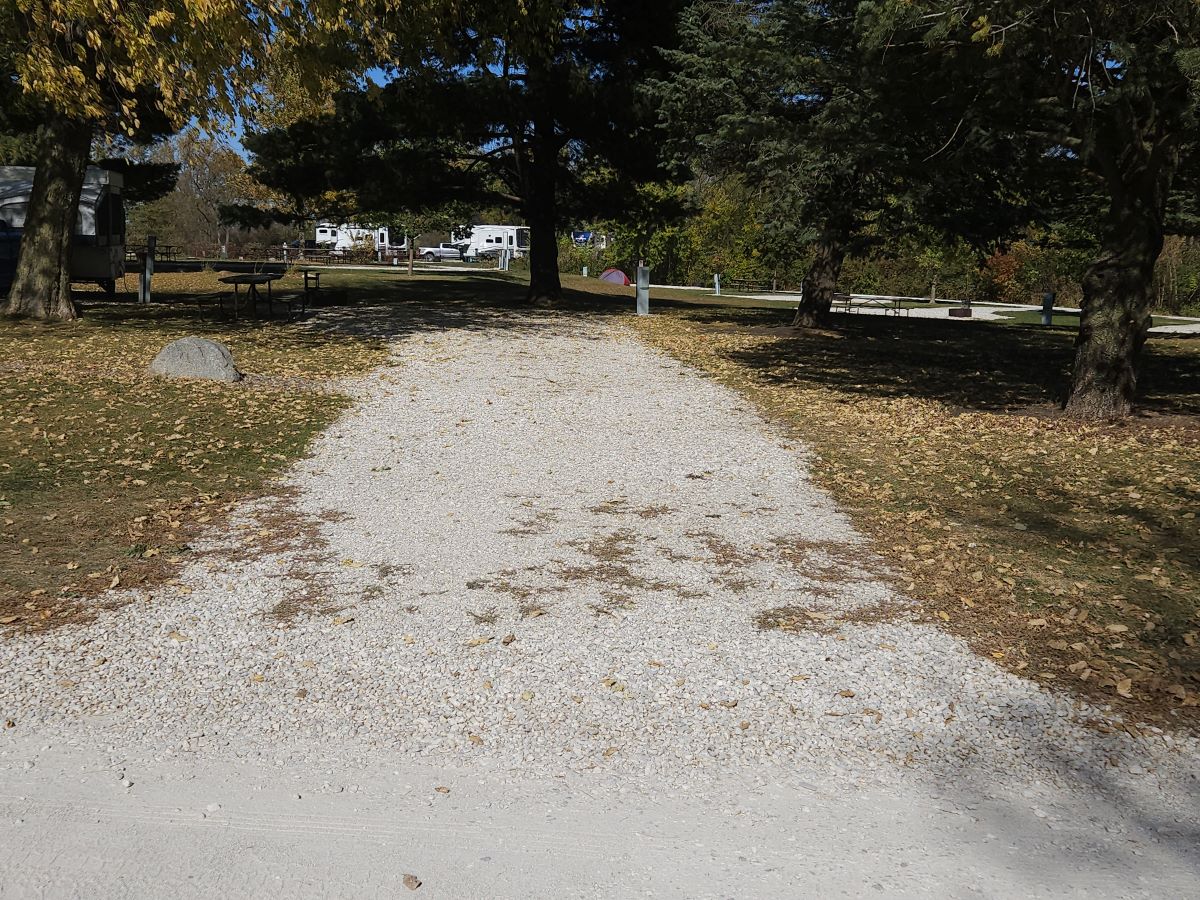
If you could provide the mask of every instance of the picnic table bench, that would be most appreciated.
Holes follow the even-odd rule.
[[[303,274],[304,293],[306,298],[312,295],[320,292],[320,286],[321,270],[316,268],[308,267],[302,267],[299,271]]]
[[[772,292],[776,292],[777,288],[775,281],[755,280],[730,278],[728,279],[722,279],[722,287],[735,292],[755,292],[759,293]]]

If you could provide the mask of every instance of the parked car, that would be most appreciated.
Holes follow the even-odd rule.
[[[449,259],[458,260],[462,260],[462,251],[460,246],[452,243],[441,243],[434,247],[422,247],[418,248],[418,255],[424,260],[429,262]]]

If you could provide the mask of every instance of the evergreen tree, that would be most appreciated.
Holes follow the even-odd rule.
[[[1019,134],[1039,147],[1034,166],[1013,173],[1035,186],[1065,173],[1068,184],[1093,186],[1080,193],[1098,191],[1108,209],[1091,227],[1100,235],[1100,251],[1083,278],[1083,309],[1067,411],[1083,419],[1127,416],[1135,399],[1138,359],[1150,322],[1154,268],[1168,227],[1194,224],[1190,203],[1174,203],[1198,147],[1197,100],[1200,83],[1200,6],[1192,0],[1068,3],[1051,0],[889,0],[876,32],[877,42],[917,41],[930,48],[930,56],[946,61],[946,83],[970,102],[964,114],[964,128]],[[1063,208],[1079,208],[1072,197],[1065,197]]]
[[[757,191],[767,243],[798,255],[811,245],[813,258],[803,283],[803,299],[793,324],[810,327],[826,324],[845,254],[861,245],[870,222],[886,205],[891,171],[876,158],[885,143],[872,123],[873,109],[861,68],[855,24],[856,0],[835,0],[819,5],[806,2],[742,2],[738,0],[703,0],[688,9],[681,27],[681,48],[669,55],[676,72],[657,87],[662,116],[676,161],[688,161],[707,173],[742,176]]]
[[[963,131],[961,112],[970,101],[948,89],[924,43],[880,40],[880,4],[858,0],[758,0],[700,0],[688,10],[681,28],[681,49],[669,55],[676,72],[656,89],[673,156],[714,174],[740,176],[757,190],[766,248],[778,255],[812,253],[794,325],[807,327],[825,325],[846,254],[876,251],[906,234],[939,234],[984,250],[1015,231],[1028,217],[1028,199],[1009,189],[1001,173],[1029,152],[1026,144],[1008,135],[982,130]],[[950,145],[971,150],[969,154],[945,152]]]
[[[370,208],[384,212],[420,211],[451,202],[511,206],[531,228],[529,300],[553,302],[560,297],[557,233],[569,215],[608,215],[633,193],[627,188],[658,173],[658,154],[652,131],[653,111],[638,89],[644,78],[665,64],[658,47],[672,45],[681,0],[649,4],[635,0],[580,3],[569,0],[496,0],[463,5],[458,16],[444,20],[423,54],[391,70],[386,85],[371,84],[338,98],[336,116],[307,123],[308,134],[257,140],[251,145],[262,172],[274,165],[280,178],[269,185],[277,188],[307,180],[310,193],[318,188],[298,163],[287,164],[287,153],[302,154],[324,173],[323,190],[347,190],[370,199]]]

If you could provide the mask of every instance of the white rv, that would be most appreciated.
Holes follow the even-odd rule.
[[[125,242],[126,220],[122,195],[123,175],[94,167],[88,167],[78,207],[70,269],[72,281],[93,281],[113,290],[116,279],[124,275],[126,254]],[[6,262],[15,266],[16,251],[26,220],[35,171],[33,167],[0,166],[0,240],[8,250]]]
[[[403,240],[396,244],[392,243],[389,229],[385,226],[373,227],[366,227],[354,224],[336,224],[328,222],[317,223],[315,231],[315,243],[317,247],[337,250],[368,249],[379,251],[395,250],[407,251],[407,242]]]
[[[463,259],[473,261],[481,258],[498,256],[502,250],[508,250],[513,258],[527,256],[530,244],[530,228],[523,226],[491,225],[477,225],[470,228],[468,236],[456,242],[462,249]]]

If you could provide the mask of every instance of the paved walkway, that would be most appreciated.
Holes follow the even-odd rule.
[[[950,314],[951,304],[938,307],[914,308],[904,311],[902,315],[913,318],[950,320],[962,322],[981,321],[1005,321],[1017,313],[1028,312],[1041,313],[1041,305],[975,303],[972,307],[973,315],[969,318],[952,318]],[[1149,328],[1149,334],[1200,334],[1200,319],[1175,316],[1155,316],[1170,323]],[[732,295],[726,292],[726,296],[739,296],[745,299],[799,303],[802,298],[801,294],[774,293],[747,295]],[[853,314],[885,316],[895,314],[894,310],[880,306],[868,305],[859,302],[854,307]],[[1072,307],[1054,307],[1057,315],[1078,315],[1081,309]]]
[[[495,317],[453,308],[397,327],[395,363],[365,381],[359,403],[291,474],[276,500],[247,506],[175,586],[83,626],[0,642],[0,716],[16,723],[0,736],[0,896],[396,896],[405,873],[419,877],[421,897],[802,896],[821,894],[907,896],[1156,897],[1193,895],[1200,869],[1200,753],[1192,740],[1149,730],[1142,738],[1086,724],[1105,715],[1003,672],[942,631],[912,621],[885,565],[809,477],[809,455],[724,388],[643,346],[617,326],[543,315]]]

